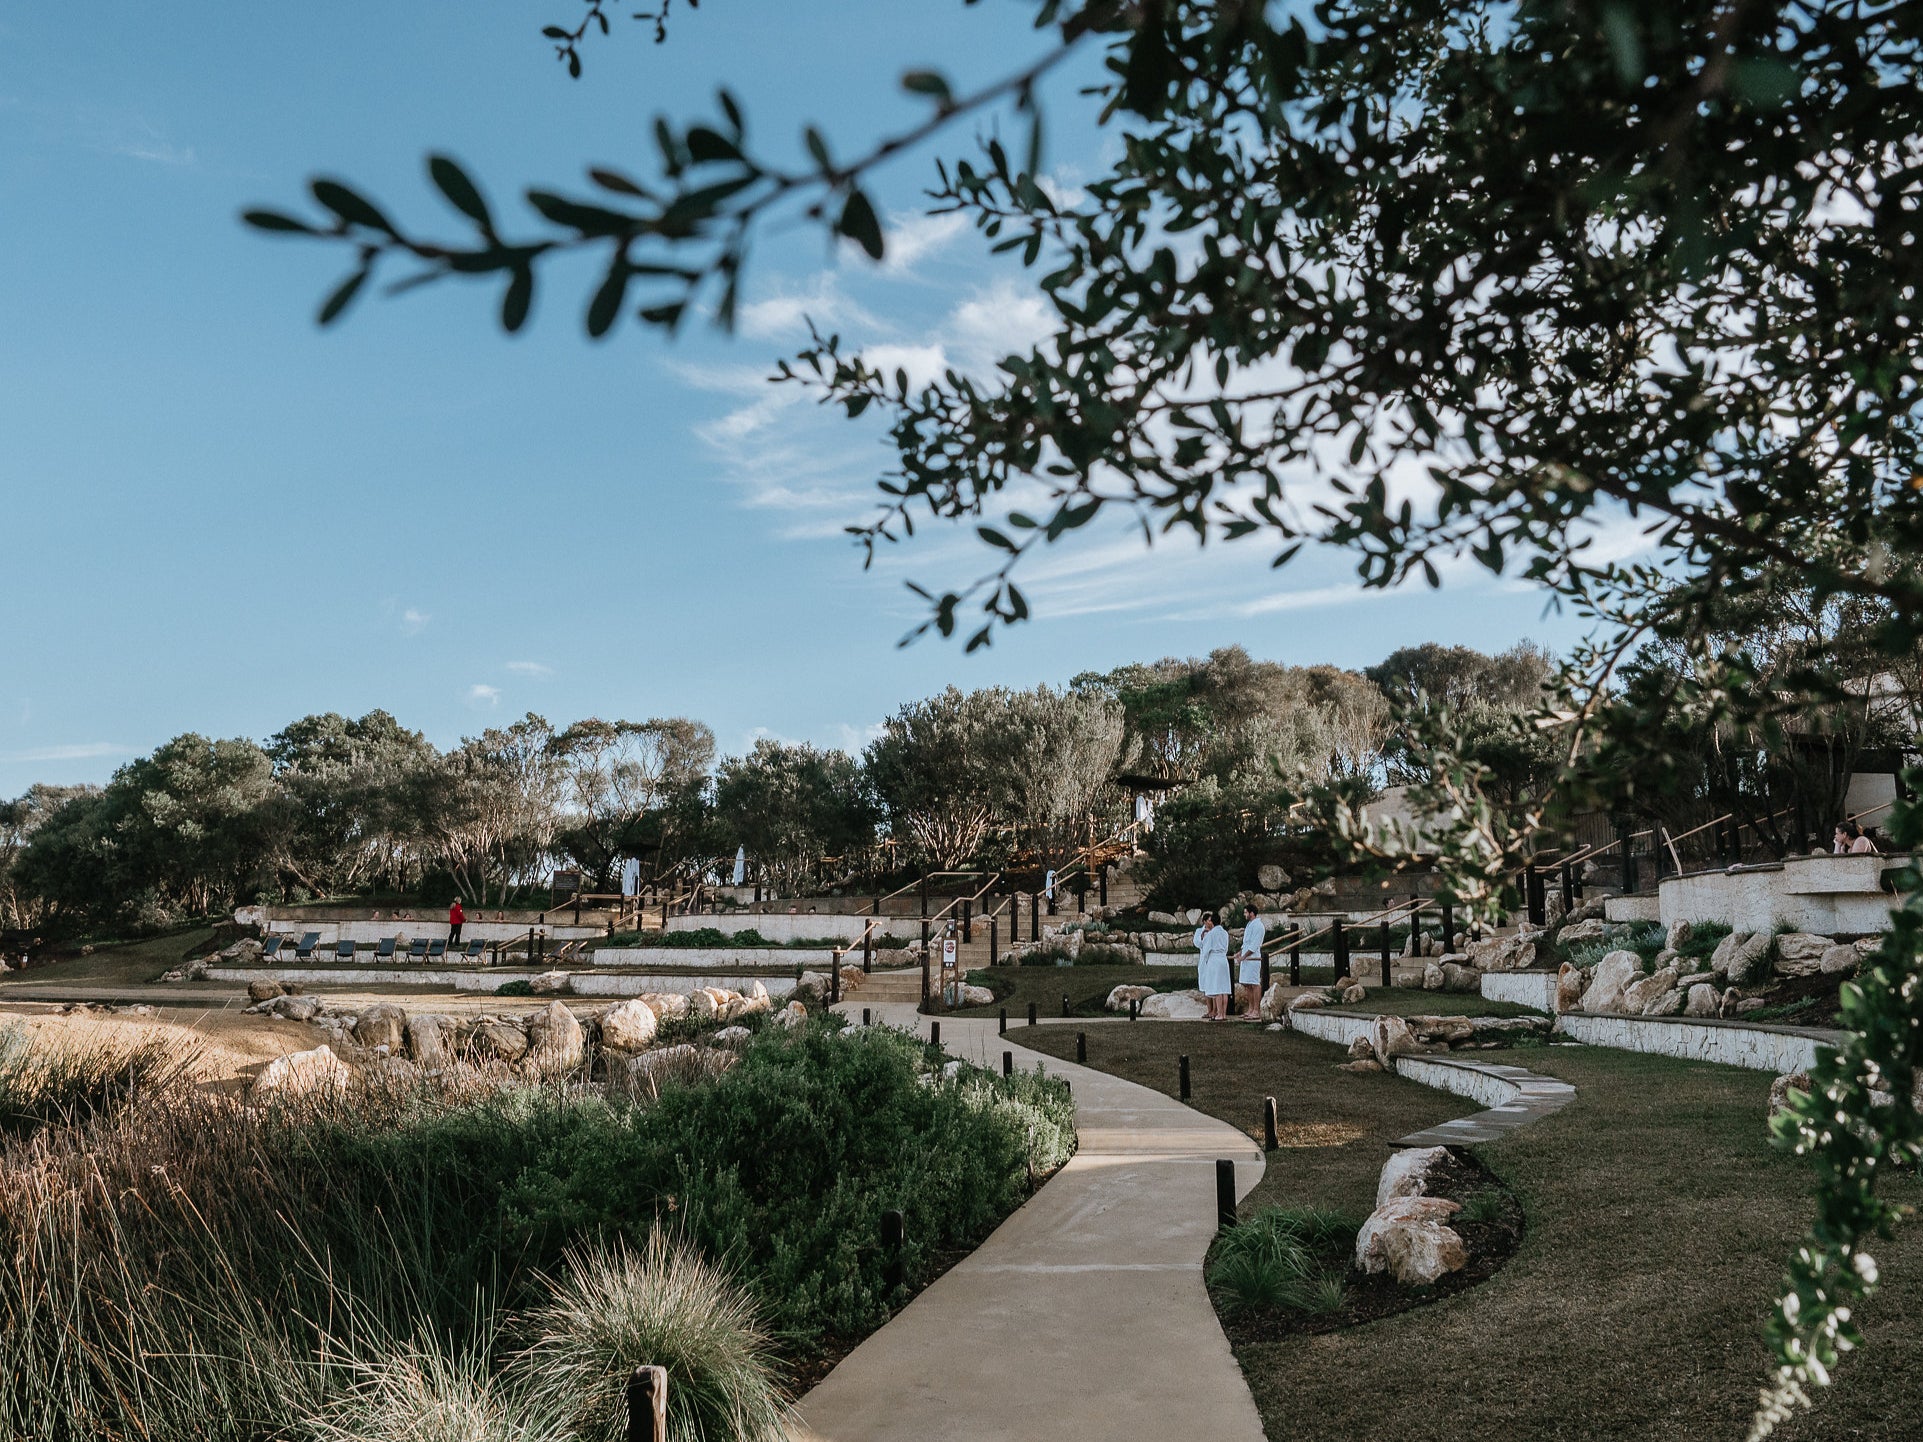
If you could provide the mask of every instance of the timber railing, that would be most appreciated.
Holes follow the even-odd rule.
[[[1412,897],[1356,921],[1339,915],[1312,931],[1298,925],[1263,941],[1261,988],[1266,993],[1272,981],[1272,954],[1287,950],[1291,986],[1300,986],[1302,948],[1324,937],[1329,937],[1335,976],[1352,975],[1354,944],[1359,940],[1366,946],[1372,929],[1379,953],[1381,987],[1391,987],[1393,955],[1392,928],[1396,922],[1408,922],[1412,934],[1420,930],[1419,917],[1432,910],[1440,914],[1442,951],[1454,951],[1455,932],[1454,904],[1432,898]]]

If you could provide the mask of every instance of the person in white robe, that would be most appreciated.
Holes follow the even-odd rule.
[[[1254,905],[1244,904],[1245,926],[1237,955],[1238,967],[1237,977],[1245,1019],[1259,1022],[1262,969],[1262,949],[1267,929]]]
[[[1229,961],[1230,938],[1214,912],[1206,913],[1194,937],[1199,954],[1198,969],[1198,987],[1208,999],[1209,1020],[1226,1020],[1231,987]]]

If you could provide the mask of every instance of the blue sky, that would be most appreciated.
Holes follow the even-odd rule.
[[[1273,573],[1258,543],[1208,549],[1092,533],[1027,575],[1038,619],[971,657],[944,641],[894,646],[921,614],[902,577],[949,585],[973,576],[981,556],[961,535],[937,536],[866,575],[839,527],[866,514],[883,457],[876,430],[836,420],[762,380],[811,314],[915,369],[943,361],[982,365],[1034,335],[1041,313],[1020,269],[988,258],[970,231],[916,217],[926,158],[899,161],[876,186],[885,211],[904,223],[882,268],[797,230],[760,244],[733,339],[696,327],[672,343],[629,326],[599,345],[582,336],[585,275],[550,276],[528,332],[508,340],[493,326],[494,292],[449,285],[363,306],[327,334],[311,318],[340,261],[327,248],[262,239],[235,220],[248,204],[297,205],[310,174],[344,175],[414,221],[440,220],[421,162],[430,149],[459,156],[511,215],[527,182],[575,188],[590,161],[646,170],[652,115],[703,116],[720,82],[748,100],[753,133],[783,143],[813,119],[845,147],[924,113],[896,84],[903,69],[934,62],[962,86],[1000,74],[1039,46],[1019,0],[838,0],[834,6],[712,0],[656,48],[641,25],[591,49],[586,77],[571,83],[537,34],[542,22],[573,19],[579,0],[495,0],[454,8],[346,3],[290,8],[104,0],[85,7],[12,7],[0,20],[0,596],[0,796],[37,781],[95,780],[180,731],[261,737],[308,711],[388,709],[442,745],[518,714],[701,717],[731,751],[762,733],[854,747],[897,702],[947,685],[1022,684],[1238,642],[1262,658],[1361,665],[1425,638],[1499,648],[1525,636],[1562,646],[1575,634],[1529,591],[1467,574],[1440,592],[1361,596],[1333,555]],[[1099,169],[1103,143],[1073,92],[1088,71],[1058,83],[1049,164],[1067,185]]]

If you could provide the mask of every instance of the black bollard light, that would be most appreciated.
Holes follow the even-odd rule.
[[[1085,1032],[1077,1032],[1077,1038],[1076,1059],[1078,1063],[1087,1064],[1087,1041]]]
[[[872,1024],[871,1009],[865,1007],[862,1012],[862,1024],[865,1028]]]
[[[1273,1152],[1278,1146],[1277,1128],[1278,1118],[1277,1101],[1272,1095],[1264,1099],[1263,1111],[1264,1141],[1265,1151]]]
[[[1129,1019],[1132,1023],[1138,1019],[1138,998],[1130,998],[1129,1003]]]
[[[1234,1227],[1237,1223],[1236,1193],[1234,1175],[1234,1163],[1232,1159],[1218,1159],[1216,1163],[1217,1202],[1219,1227],[1225,1229]]]
[[[1062,1007],[1061,1014],[1064,1019],[1068,1018],[1071,1014],[1071,1008],[1070,997],[1065,993],[1062,998]]]
[[[998,1034],[1005,1034],[1007,1026],[1007,1008],[1000,1008],[998,1020]]]
[[[1037,1003],[1029,1002],[1027,1009],[1027,1025],[1032,1026],[1037,1025]]]
[[[1190,1059],[1187,1054],[1181,1054],[1179,1058],[1179,1098],[1185,1101],[1190,1098],[1191,1092]]]
[[[930,1023],[930,1044],[937,1047],[940,1047],[940,1022],[937,1020]]]
[[[1005,1050],[1002,1059],[1002,1073],[1005,1078],[1012,1076],[1013,1065],[1012,1062],[1012,1052]]]

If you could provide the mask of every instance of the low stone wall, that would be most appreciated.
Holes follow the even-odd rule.
[[[622,947],[597,949],[591,955],[595,966],[700,967],[786,966],[825,967],[833,963],[833,949],[743,948]],[[844,963],[860,964],[860,952],[852,952],[844,956]]]
[[[207,979],[242,983],[262,978],[305,986],[443,987],[457,991],[491,994],[508,981],[531,979],[543,973],[527,969],[342,968],[338,969],[272,966],[235,967],[215,966],[207,969]],[[580,996],[630,996],[653,992],[690,993],[704,986],[744,991],[758,980],[774,999],[786,998],[794,991],[795,977],[736,974],[642,975],[572,971],[569,994]]]
[[[273,919],[265,930],[297,941],[311,931],[319,933],[321,945],[330,949],[340,940],[351,940],[370,950],[381,940],[391,937],[447,939],[450,929],[445,920],[333,921],[311,921]],[[510,942],[526,938],[529,924],[469,920],[463,928],[463,941],[476,940]],[[570,940],[589,939],[606,934],[604,928],[581,925],[546,925],[538,928],[552,944]]]
[[[730,935],[740,930],[753,929],[770,941],[779,943],[799,939],[832,938],[852,940],[859,937],[871,922],[879,921],[878,934],[920,939],[919,919],[858,914],[803,913],[797,914],[744,912],[731,914],[675,916],[668,917],[666,929],[671,932],[685,932],[711,928]]]
[[[1638,895],[1611,896],[1604,900],[1604,913],[1607,921],[1614,923],[1660,921],[1662,916],[1660,898],[1655,895]]]
[[[1466,1097],[1488,1108],[1496,1108],[1514,1101],[1522,1092],[1519,1084],[1489,1071],[1433,1058],[1406,1056],[1396,1059],[1396,1074],[1430,1087]]]
[[[1367,1036],[1370,1032],[1373,1018],[1369,1017],[1326,1013],[1317,1009],[1293,1010],[1288,1015],[1292,1029],[1304,1035],[1347,1046],[1358,1036]]]
[[[1557,978],[1553,972],[1485,972],[1480,979],[1480,991],[1485,1000],[1505,1002],[1547,1013],[1554,1011]]]
[[[1908,863],[1909,857],[1820,855],[1789,858],[1782,863],[1697,872],[1665,879],[1660,884],[1660,919],[1666,927],[1678,920],[1722,922],[1738,931],[1771,932],[1781,927],[1822,935],[1867,935],[1888,929],[1891,900],[1881,889],[1883,872]]]
[[[1702,1019],[1638,1018],[1570,1012],[1558,1018],[1558,1032],[1588,1044],[1735,1066],[1778,1074],[1809,1069],[1818,1048],[1827,1044],[1821,1037],[1805,1031]]]

